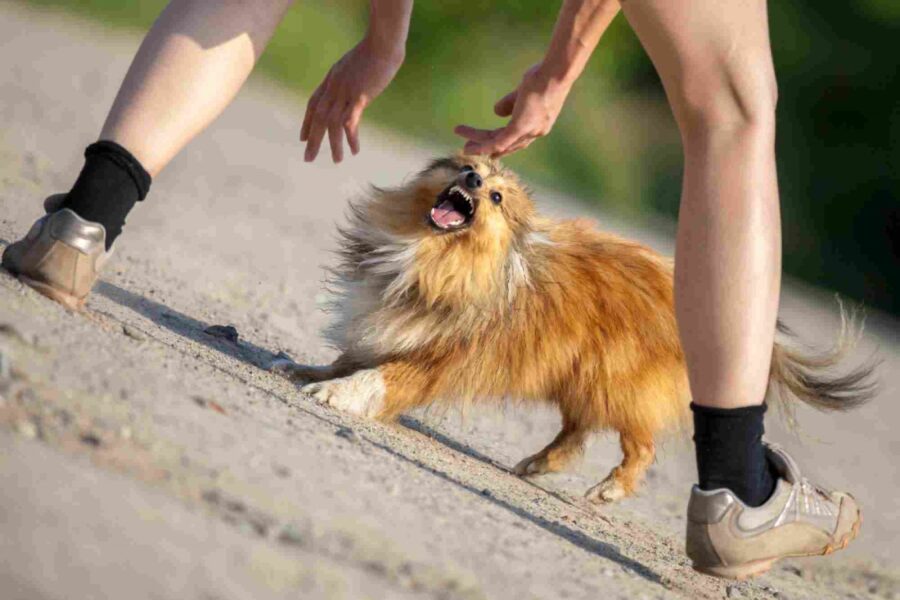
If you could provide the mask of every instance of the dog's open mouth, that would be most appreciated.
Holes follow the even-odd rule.
[[[432,225],[439,229],[446,231],[457,230],[469,226],[474,216],[476,208],[475,200],[469,193],[455,183],[443,191],[437,198],[436,203],[430,212],[430,218]]]

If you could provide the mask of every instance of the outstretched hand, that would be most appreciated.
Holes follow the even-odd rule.
[[[387,86],[395,76],[403,61],[402,53],[384,53],[378,51],[365,39],[346,54],[332,67],[323,81],[312,95],[307,106],[300,135],[301,142],[306,142],[305,157],[306,162],[314,161],[317,156],[326,131],[330,142],[332,159],[337,164],[344,158],[343,139],[345,135],[352,154],[356,155],[360,149],[358,128],[364,110]]]
[[[456,134],[467,139],[464,150],[468,154],[484,154],[496,157],[507,155],[527,147],[536,139],[548,134],[555,123],[572,86],[555,80],[545,75],[541,69],[542,65],[538,64],[526,71],[520,84],[517,88],[499,100],[494,107],[494,112],[500,117],[511,117],[507,125],[493,130],[479,129],[465,125],[459,125],[453,130]]]

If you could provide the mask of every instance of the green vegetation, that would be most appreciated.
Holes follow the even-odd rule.
[[[794,275],[900,315],[900,80],[897,41],[900,36],[900,4],[895,0],[862,0],[856,3],[830,3],[798,0],[770,3],[773,48],[780,84],[778,156],[784,218],[785,270]],[[681,161],[678,137],[655,72],[621,16],[606,35],[552,134],[508,161],[531,178],[561,188],[633,219],[677,214]],[[368,118],[433,143],[458,146],[451,127],[459,123],[495,127],[500,121],[491,113],[494,101],[514,87],[525,69],[540,58],[560,4],[526,0],[466,1],[418,2],[410,36],[407,61],[394,84],[370,109]],[[332,63],[360,38],[367,14],[365,0],[316,0],[296,3],[259,63],[262,71],[302,91],[314,89]],[[31,4],[54,5],[87,14],[109,24],[146,29],[166,2],[158,0],[31,0]]]

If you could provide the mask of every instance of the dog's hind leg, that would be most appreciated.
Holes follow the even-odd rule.
[[[582,454],[589,429],[583,426],[580,420],[563,414],[563,428],[549,445],[539,452],[520,461],[513,469],[514,473],[521,476],[527,476],[563,470],[567,466],[576,458]]]
[[[655,457],[655,448],[652,434],[643,432],[621,431],[620,436],[620,444],[624,455],[621,464],[614,468],[603,481],[589,489],[585,495],[588,500],[599,503],[607,503],[616,501],[634,493]]]

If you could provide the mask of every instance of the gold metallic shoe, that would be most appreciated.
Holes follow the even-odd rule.
[[[766,572],[778,558],[824,555],[843,548],[857,535],[862,520],[860,510],[854,498],[847,493],[825,491],[803,477],[795,461],[780,447],[767,443],[766,455],[779,476],[773,496],[760,507],[748,507],[728,489],[704,491],[694,486],[688,507],[686,551],[696,570],[711,575],[733,579],[744,579]]]
[[[45,208],[48,213],[35,222],[25,238],[9,245],[2,255],[2,266],[15,275],[24,283],[44,295],[72,310],[81,310],[88,295],[99,276],[99,271],[112,253],[105,250],[106,229],[100,224],[84,220],[68,208],[59,209],[65,195],[55,195],[45,200]]]

